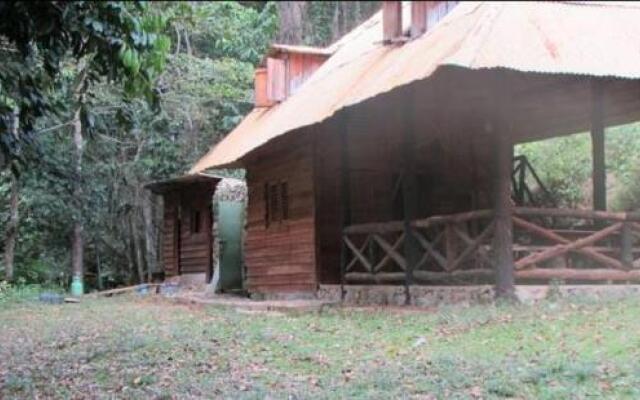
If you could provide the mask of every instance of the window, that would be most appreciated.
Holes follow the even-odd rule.
[[[288,182],[280,182],[278,183],[265,183],[264,188],[265,216],[265,224],[268,228],[270,224],[277,222],[281,222],[289,219],[289,207],[288,186]]]
[[[269,190],[270,188],[270,213],[272,222],[278,221],[280,218],[279,207],[278,184],[271,184]]]
[[[190,229],[191,233],[194,234],[201,233],[201,214],[199,210],[193,210],[191,214]]]
[[[288,202],[289,202],[288,195],[288,183],[286,182],[282,182],[280,186],[281,190],[280,192],[282,213],[282,218],[283,220],[287,220],[289,215]]]

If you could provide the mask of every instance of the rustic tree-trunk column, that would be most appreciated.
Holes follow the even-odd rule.
[[[511,299],[515,298],[513,248],[512,206],[511,199],[511,169],[513,153],[513,147],[507,132],[498,131],[495,143],[494,200],[495,225],[494,249],[496,269],[496,297]]]
[[[621,231],[621,262],[628,268],[633,268],[633,241],[630,222],[626,221],[623,224]]]
[[[404,248],[406,263],[405,294],[405,302],[408,306],[411,302],[410,286],[413,280],[413,271],[419,261],[418,243],[411,226],[411,221],[417,217],[417,187],[415,167],[415,150],[416,144],[415,135],[412,129],[415,121],[412,103],[413,105],[415,96],[410,95],[411,103],[405,107],[403,115],[403,146],[404,172],[402,181],[403,203],[404,231],[405,235]]]
[[[346,266],[348,261],[348,249],[343,237],[344,229],[351,224],[351,210],[350,187],[350,173],[348,139],[348,126],[349,120],[348,111],[343,111],[342,116],[338,118],[337,124],[340,133],[341,155],[341,171],[340,175],[341,189],[341,230],[340,234],[341,246],[340,273],[341,283],[341,299],[344,300],[345,295],[345,291],[344,287],[345,283]]]
[[[511,123],[508,119],[512,117],[510,98],[500,88],[499,81],[494,84],[494,92],[496,108],[494,118],[494,129],[491,133],[493,140],[494,163],[493,168],[493,204],[495,216],[495,229],[493,246],[496,271],[496,298],[516,300],[514,282],[513,237],[513,226],[512,222],[513,206],[511,198],[511,180],[513,157],[513,148]]]
[[[594,210],[598,210],[605,211],[607,207],[606,194],[606,172],[605,149],[604,120],[603,93],[603,86],[601,81],[592,81],[591,102],[591,130],[592,152],[592,160],[593,168],[592,172],[593,194],[593,206]]]

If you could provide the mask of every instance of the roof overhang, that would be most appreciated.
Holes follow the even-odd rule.
[[[268,109],[255,109],[228,135],[193,166],[191,172],[203,171],[209,168],[240,166],[243,158],[275,138],[326,121],[340,111],[414,83],[434,79],[438,72],[455,69],[475,74],[479,71],[509,71],[529,76],[559,76],[640,81],[640,41],[631,39],[640,37],[640,6],[632,4],[537,2],[462,2],[428,32],[402,45],[381,45],[380,40],[382,36],[381,15],[377,14],[340,40],[335,52],[309,79],[295,95]]]
[[[194,185],[205,184],[209,184],[213,188],[224,178],[222,177],[210,174],[200,173],[193,174],[189,174],[169,179],[156,181],[147,184],[143,187],[157,194],[163,194],[169,192],[183,189]]]

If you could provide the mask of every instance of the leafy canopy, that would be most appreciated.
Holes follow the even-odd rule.
[[[167,19],[160,13],[148,12],[149,5],[138,2],[0,2],[0,54],[3,58],[0,68],[0,158],[0,167],[6,166],[10,161],[19,157],[22,144],[33,139],[36,118],[57,112],[62,108],[52,95],[63,71],[65,61],[71,57],[77,61],[84,60],[88,63],[85,86],[100,80],[124,82],[127,96],[144,95],[152,102],[155,98],[153,82],[157,74],[162,71],[166,54],[171,45],[169,37],[161,33]],[[19,110],[19,136],[12,133],[15,110]]]

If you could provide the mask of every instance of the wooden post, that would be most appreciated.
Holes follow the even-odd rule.
[[[628,268],[632,268],[633,265],[632,242],[631,226],[630,222],[623,222],[621,233],[621,260],[624,265]]]
[[[604,124],[603,89],[603,82],[594,80],[591,87],[591,130],[592,152],[592,158],[593,168],[592,172],[593,194],[593,206],[594,210],[598,210],[605,211],[607,207],[606,200],[606,172],[605,149]]]
[[[494,252],[496,271],[496,297],[511,300],[516,300],[514,282],[513,239],[513,227],[512,222],[513,206],[511,200],[511,183],[513,156],[513,145],[511,136],[512,132],[508,118],[511,118],[510,105],[510,100],[504,91],[498,89],[504,86],[504,81],[498,81],[497,76],[492,93],[495,97],[494,102],[497,106],[494,117],[494,128],[492,134],[494,146],[493,185],[493,200],[495,224],[493,248]]]
[[[419,244],[415,236],[410,222],[417,217],[417,187],[415,167],[415,136],[413,130],[415,120],[413,110],[414,89],[410,88],[408,97],[411,101],[404,107],[403,118],[403,149],[404,171],[402,183],[403,199],[403,227],[405,234],[404,249],[406,262],[405,295],[405,304],[409,305],[411,301],[410,287],[413,280],[413,270],[419,261],[420,257],[419,250]]]
[[[445,225],[445,232],[446,264],[446,270],[451,271],[457,257],[456,251],[457,245],[456,247],[454,228],[454,224],[450,222]]]
[[[341,231],[340,235],[341,245],[340,273],[341,285],[341,299],[344,300],[345,296],[345,291],[344,287],[345,283],[346,267],[348,260],[348,248],[343,237],[345,228],[351,224],[351,210],[350,187],[350,173],[349,158],[348,135],[348,128],[349,118],[348,111],[345,110],[337,120],[338,128],[340,133],[341,169],[340,179],[341,185]]]

